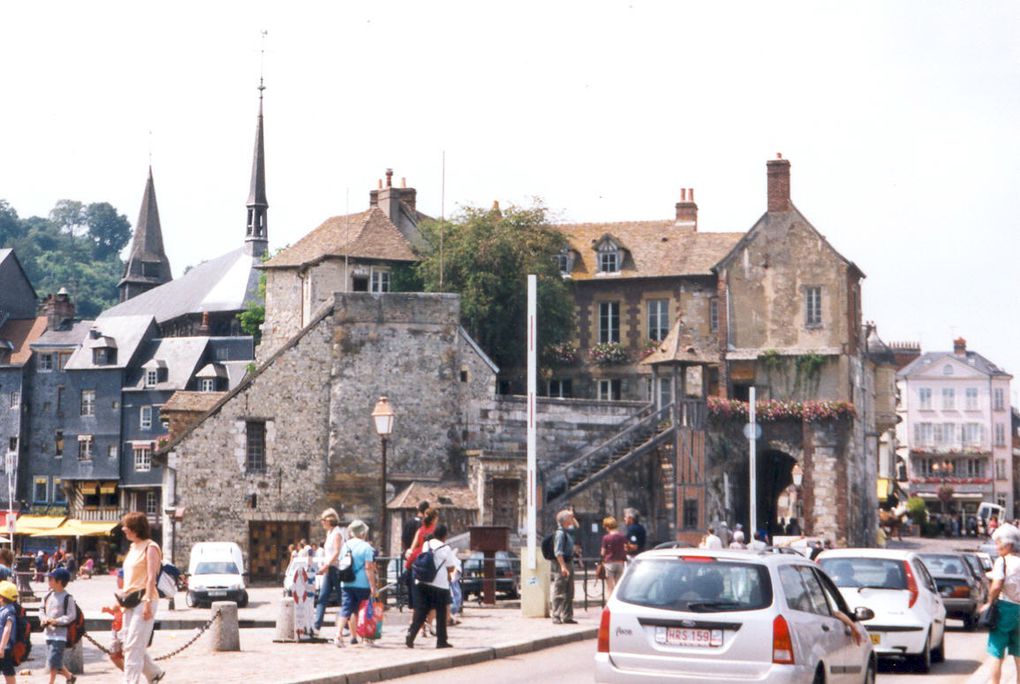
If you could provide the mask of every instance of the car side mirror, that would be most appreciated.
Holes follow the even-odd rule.
[[[874,618],[875,614],[873,610],[864,606],[859,606],[853,610],[853,616],[854,620],[860,622],[870,620]]]

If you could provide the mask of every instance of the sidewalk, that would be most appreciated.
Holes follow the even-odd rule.
[[[290,684],[357,684],[481,662],[595,637],[601,612],[596,605],[583,612],[577,601],[576,625],[554,625],[550,620],[521,618],[518,608],[483,608],[471,603],[465,605],[463,623],[448,630],[453,649],[435,650],[434,639],[417,638],[414,650],[403,645],[409,615],[388,611],[383,636],[376,647],[348,646],[341,649],[327,643],[273,643],[274,628],[241,629],[240,633],[241,653],[210,652],[211,637],[206,633],[186,651],[161,664],[167,671],[166,684],[198,683],[216,680],[217,684],[253,684],[256,680]],[[87,640],[84,644],[85,671],[79,682],[120,683],[122,674]],[[68,588],[79,597],[89,619],[98,617],[98,607],[109,595],[113,585],[105,580],[77,580]],[[193,636],[196,630],[161,630],[157,630],[149,652],[157,657],[181,646]],[[242,619],[267,619],[275,620],[280,590],[267,588],[265,599],[240,613]],[[24,681],[42,681],[45,647],[40,636],[33,635],[33,658],[18,669],[33,671]],[[207,609],[188,609],[175,616],[162,600],[158,619],[172,617],[205,622],[211,612]],[[93,629],[88,634],[106,646],[112,641],[109,630]],[[333,636],[333,627],[324,627],[322,636]]]

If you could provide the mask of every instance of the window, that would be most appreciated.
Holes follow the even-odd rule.
[[[107,457],[110,459],[114,459],[118,458],[118,445],[109,445],[107,449]]]
[[[973,387],[969,387],[965,389],[965,410],[979,410],[978,399],[978,389]]]
[[[45,477],[34,477],[33,496],[33,503],[38,504],[45,504],[49,502],[48,489],[48,479]]]
[[[922,410],[932,410],[932,390],[928,387],[922,387],[918,389],[919,407]]]
[[[599,322],[598,339],[599,343],[619,343],[620,339],[620,322],[619,318],[620,314],[620,303],[616,301],[599,302]]]
[[[995,433],[995,446],[1002,447],[1006,446],[1006,428],[1005,424],[1001,423],[996,423],[994,427]]]
[[[958,444],[956,424],[952,423],[942,423],[942,444],[949,446],[954,446]]]
[[[619,251],[608,243],[599,249],[599,272],[604,273],[614,273],[619,271]]]
[[[246,421],[246,472],[251,473],[264,473],[266,468],[266,424],[262,421]]]
[[[805,324],[809,327],[816,327],[822,325],[822,312],[821,291],[821,287],[807,287],[805,291],[806,310],[805,311]]]
[[[93,457],[93,439],[92,435],[78,435],[78,457],[80,461],[90,461]]]
[[[647,316],[648,338],[652,340],[661,341],[668,335],[669,329],[669,299],[654,299],[647,302]]]
[[[17,410],[20,408],[21,398],[21,394],[20,390],[15,390],[10,393],[10,408],[13,410]]]
[[[384,293],[390,291],[390,272],[382,270],[373,270],[371,276],[371,292]]]
[[[80,414],[83,416],[95,416],[95,408],[96,394],[95,390],[81,390],[81,403]]]
[[[146,492],[145,505],[145,512],[149,517],[158,515],[159,501],[158,492],[150,490],[151,491]]]
[[[147,430],[151,429],[153,417],[152,406],[142,406],[140,409],[140,428],[143,430]]]
[[[57,355],[57,362],[59,371],[65,368],[67,362],[70,358],[72,352],[59,352]]]
[[[621,393],[621,381],[618,379],[601,379],[597,381],[597,399],[602,400],[619,400]]]
[[[950,410],[955,409],[955,388],[942,388],[942,410]]]
[[[954,370],[951,364],[946,364],[942,370],[942,374],[946,376],[950,376],[954,374]]]
[[[831,614],[823,590],[808,566],[784,565],[779,567],[779,577],[784,590],[788,607],[793,610],[818,614],[827,616]]]
[[[154,387],[158,382],[158,369],[148,369],[145,373],[145,379],[144,383],[146,387]]]
[[[1007,503],[1006,498],[1006,494],[1002,493],[996,494],[997,504],[1001,507],[1005,508]]]
[[[18,437],[10,437],[9,442],[8,451],[12,453],[16,453],[18,449]]]
[[[200,392],[214,392],[216,388],[216,382],[214,378],[202,378],[200,381]]]
[[[986,474],[985,460],[981,458],[968,458],[958,462],[956,472],[960,477],[980,478],[984,478]]]
[[[63,431],[59,430],[55,432],[55,456],[59,458],[63,456],[64,442],[64,436]]]
[[[1005,396],[1003,388],[995,388],[993,392],[994,401],[993,406],[994,410],[1005,410]]]
[[[933,441],[933,427],[932,423],[915,423],[915,432],[914,437],[916,445],[920,447],[927,446],[931,446]]]
[[[39,355],[38,366],[40,372],[51,372],[54,368],[54,358],[53,354],[47,353]]]
[[[61,478],[53,478],[53,503],[58,504],[66,504],[66,497]]]
[[[700,529],[698,512],[699,508],[697,499],[685,499],[683,503],[683,529]]]
[[[995,465],[996,479],[998,480],[1002,480],[1006,479],[1006,459],[996,459]]]
[[[711,332],[715,332],[718,330],[719,322],[719,315],[718,298],[711,298],[709,304],[709,323]]]
[[[136,446],[133,448],[134,466],[136,472],[149,472],[151,469],[151,449],[147,446]]]
[[[65,389],[63,385],[58,385],[56,389],[57,389],[56,402],[56,411],[57,415],[62,415],[62,406],[64,390]]]
[[[982,441],[982,426],[978,423],[967,423],[962,425],[962,438],[963,446],[980,446]]]
[[[572,397],[572,379],[553,379],[547,382],[547,396],[558,398],[568,398]]]
[[[555,262],[561,275],[569,275],[571,271],[571,265],[569,255],[567,249],[564,249],[554,256]]]

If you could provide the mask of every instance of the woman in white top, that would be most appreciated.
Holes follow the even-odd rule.
[[[329,508],[322,512],[320,520],[326,533],[326,540],[324,546],[325,559],[317,570],[317,574],[324,576],[320,589],[316,611],[314,629],[317,632],[321,630],[325,615],[325,610],[329,599],[332,593],[340,590],[339,573],[339,565],[340,551],[344,542],[344,537],[339,522],[339,517],[335,509]]]
[[[1007,652],[1015,658],[1018,671],[1020,671],[1020,554],[1020,529],[1008,523],[999,526],[991,536],[996,545],[999,557],[995,561],[991,576],[992,582],[988,603],[981,607],[982,612],[994,604],[998,615],[995,625],[989,632],[987,647],[987,651],[991,657],[991,672],[989,681],[993,684],[999,684],[1003,661]]]
[[[122,517],[121,530],[131,545],[123,564],[124,581],[121,596],[131,599],[140,597],[140,602],[123,610],[123,626],[124,684],[135,684],[159,682],[166,673],[158,667],[146,651],[152,633],[159,600],[156,584],[162,561],[162,556],[158,545],[150,539],[150,526],[147,518],[143,512],[131,512]]]

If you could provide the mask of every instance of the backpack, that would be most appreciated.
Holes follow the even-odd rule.
[[[158,595],[163,598],[172,598],[176,595],[178,587],[178,581],[181,573],[177,567],[169,563],[162,563],[156,582]]]
[[[338,564],[339,574],[339,582],[350,583],[356,581],[356,573],[354,569],[352,554],[349,547],[345,546],[346,553],[343,554]]]
[[[30,637],[31,629],[31,625],[28,620],[25,609],[20,603],[14,602],[15,618],[15,637],[11,652],[11,659],[15,665],[19,665],[26,661],[30,657],[32,646]]]
[[[548,535],[543,538],[541,544],[541,550],[543,557],[547,560],[552,561],[556,559],[555,552],[555,532]]]
[[[434,550],[430,547],[426,546],[422,550],[413,563],[411,569],[414,580],[424,583],[430,583],[434,581],[441,566],[437,567],[435,563]],[[444,560],[442,565],[446,565]],[[440,548],[447,545],[443,544]]]
[[[80,607],[76,605],[76,615],[74,620],[66,626],[67,632],[65,647],[70,648],[74,646],[79,642],[86,631],[84,614]],[[66,594],[64,598],[63,614],[67,615],[69,607],[70,598],[70,594]],[[48,592],[43,599],[43,606],[42,610],[45,611],[45,607],[52,592]]]

